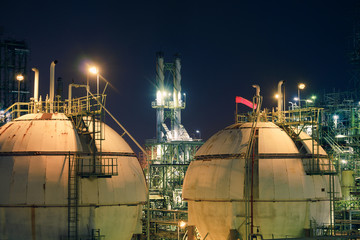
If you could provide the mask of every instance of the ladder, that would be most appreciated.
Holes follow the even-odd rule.
[[[68,240],[77,240],[78,238],[78,177],[77,170],[78,166],[77,161],[75,155],[71,155],[69,152],[68,159],[69,166],[68,171],[69,169],[68,178]]]

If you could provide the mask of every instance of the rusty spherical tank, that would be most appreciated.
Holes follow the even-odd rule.
[[[196,154],[195,161],[191,162],[186,174],[183,187],[183,197],[188,203],[189,225],[195,225],[202,236],[208,235],[207,239],[215,240],[238,239],[233,236],[240,235],[245,240],[245,217],[249,216],[249,224],[252,215],[253,233],[262,235],[265,239],[278,238],[300,237],[306,235],[311,224],[326,225],[330,224],[329,178],[328,174],[333,172],[333,167],[328,165],[328,158],[324,150],[319,146],[319,154],[320,160],[315,168],[311,169],[311,163],[316,163],[313,159],[313,149],[317,149],[318,144],[313,144],[308,135],[302,132],[296,142],[282,129],[270,122],[258,122],[256,128],[254,141],[247,167],[245,156],[253,123],[234,124],[215,134],[200,148]],[[338,179],[334,176],[335,182],[335,193],[340,191]]]
[[[83,154],[85,141],[77,132],[71,120],[62,113],[40,113],[25,115],[4,125],[0,129],[0,239],[31,239],[35,240],[50,239],[67,239],[68,233],[68,223],[74,225],[68,212],[77,209],[78,221],[78,237],[90,237],[93,230],[99,229],[101,234],[107,239],[129,240],[134,232],[139,230],[142,204],[146,201],[147,190],[143,172],[134,153],[126,142],[113,130],[107,125],[103,125],[104,132],[102,144],[104,154],[103,157],[109,159],[116,159],[117,174],[100,175],[96,176],[78,173],[77,207],[69,208],[68,196],[74,197],[74,192],[70,193],[68,183],[75,182],[69,178],[69,159],[79,156],[80,159],[90,157]]]

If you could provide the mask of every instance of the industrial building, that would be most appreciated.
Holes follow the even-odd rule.
[[[9,104],[1,117],[0,146],[0,239],[92,239],[139,239],[166,240],[171,239],[210,240],[318,238],[327,239],[350,239],[359,238],[360,220],[360,104],[358,91],[335,92],[312,98],[305,96],[288,105],[284,95],[284,81],[278,82],[278,107],[271,110],[262,108],[263,101],[258,84],[253,86],[256,90],[252,102],[237,96],[235,122],[214,135],[204,143],[200,140],[190,135],[181,122],[181,112],[186,106],[186,96],[181,89],[181,58],[176,54],[172,62],[165,62],[163,53],[156,53],[156,99],[150,104],[156,113],[156,138],[146,141],[144,150],[112,115],[105,106],[106,95],[91,92],[88,84],[69,84],[68,98],[64,100],[55,97],[55,61],[50,64],[50,87],[48,97],[43,100],[39,94],[39,70],[34,68],[34,96],[21,95],[22,88],[18,87],[18,95],[5,94],[3,106]],[[141,150],[146,163],[142,170],[136,155],[125,140],[123,136],[129,136]],[[13,89],[17,74],[24,74],[26,70],[11,69],[7,66],[1,68],[3,75],[10,76],[3,69],[12,72]],[[121,129],[120,135],[104,122],[105,114],[109,115]],[[354,77],[358,75],[360,64],[353,53]],[[73,88],[84,89],[82,97],[72,98]],[[238,104],[244,104],[251,108],[246,114],[238,112]],[[305,84],[298,84],[298,92],[304,88]]]
[[[156,111],[156,139],[151,139],[146,141],[146,150],[148,155],[146,171],[147,175],[149,190],[149,201],[144,228],[148,239],[177,239],[183,235],[184,229],[180,224],[187,222],[187,204],[182,199],[182,187],[185,174],[189,164],[193,159],[196,152],[203,143],[200,139],[191,138],[181,121],[181,112],[186,106],[186,95],[182,92],[181,85],[181,60],[179,55],[175,55],[173,62],[168,63],[164,62],[164,53],[158,52],[156,56],[156,98],[151,105]],[[165,78],[167,72],[169,77]]]

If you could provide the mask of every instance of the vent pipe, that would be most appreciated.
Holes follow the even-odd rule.
[[[175,56],[175,63],[174,61],[175,71],[174,86],[175,90],[179,93],[181,93],[181,61],[180,56],[181,55],[177,54]]]
[[[38,98],[39,86],[39,70],[36,68],[32,68],[32,72],[33,70],[35,74],[34,79],[34,101],[35,103],[38,102]]]
[[[54,95],[55,89],[54,91],[55,81],[55,65],[57,64],[57,60],[56,60],[52,62],[50,68],[50,86],[49,99],[50,101],[54,101]]]
[[[52,62],[50,68],[50,90],[49,94],[50,108],[50,112],[53,112],[53,108],[54,96],[55,91],[54,87],[55,83],[55,65],[57,64],[57,60],[56,60]]]
[[[156,133],[157,141],[161,143],[164,139],[164,134],[162,131],[162,125],[164,122],[164,111],[165,99],[167,96],[163,93],[165,93],[164,82],[164,56],[162,52],[157,52],[156,55],[156,82],[157,86],[156,99],[156,103],[158,107],[157,109],[156,107],[156,117],[157,121],[156,126]]]
[[[158,87],[161,92],[164,91],[164,60],[163,53],[161,52],[157,52],[156,55],[156,79]]]
[[[255,111],[257,115],[258,114],[260,110],[259,110],[261,106],[260,105],[261,101],[260,103],[260,86],[258,85],[252,85],[252,87],[256,89],[256,96],[253,97],[253,106],[254,104],[253,110],[253,114]],[[257,118],[258,120],[259,118],[259,114]]]
[[[280,82],[279,80],[278,87],[278,97],[277,101],[278,105],[278,112],[280,118],[281,114],[281,113],[283,109],[283,102],[282,104],[283,99],[282,90],[282,86],[284,82],[282,79]]]
[[[260,97],[260,86],[258,85],[252,85],[252,87],[256,89],[256,97]]]
[[[181,109],[182,103],[181,98],[182,100],[181,91],[181,62],[180,55],[176,54],[175,56],[174,65],[174,94],[173,98],[174,104],[174,129],[173,127],[174,133],[174,138],[178,140],[181,135],[181,130],[180,132],[181,126]]]

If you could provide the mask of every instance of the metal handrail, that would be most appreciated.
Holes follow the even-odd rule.
[[[105,101],[106,97],[105,93],[100,95],[93,95],[93,97],[86,97],[74,98],[70,101],[67,99],[63,101],[59,100],[54,101],[44,100],[46,101],[17,102],[13,104],[3,111],[0,115],[0,123],[5,123],[23,115],[31,113],[47,113],[51,112],[51,105],[53,109],[53,112],[60,113],[64,113],[68,115],[75,115],[82,114],[85,112],[100,112],[103,107],[101,103]]]

